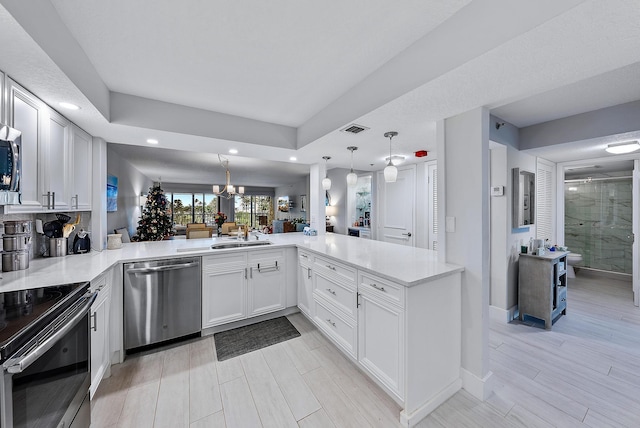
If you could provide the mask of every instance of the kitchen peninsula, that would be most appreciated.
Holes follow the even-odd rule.
[[[110,326],[116,334],[110,350],[112,363],[122,359],[122,264],[126,262],[203,256],[203,307],[206,308],[205,271],[207,264],[216,268],[219,260],[246,253],[250,260],[253,253],[280,252],[286,255],[280,265],[286,276],[286,297],[281,307],[291,313],[300,309],[330,341],[366,373],[390,396],[404,408],[400,416],[403,426],[412,426],[461,388],[460,371],[461,275],[463,267],[438,262],[437,253],[428,250],[334,234],[319,236],[306,236],[301,233],[259,235],[259,240],[269,240],[271,245],[211,250],[211,245],[235,242],[229,238],[194,239],[124,244],[120,249],[57,258],[35,259],[28,270],[4,273],[0,285],[0,292],[26,289],[71,282],[94,281],[110,273],[113,297]],[[203,310],[203,334],[209,334],[210,326],[222,324],[214,322],[207,326]],[[245,323],[251,322],[251,311],[246,311]],[[271,314],[257,311],[265,318]]]

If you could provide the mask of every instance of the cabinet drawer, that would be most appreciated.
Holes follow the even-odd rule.
[[[246,268],[247,262],[247,252],[237,252],[233,254],[209,256],[202,256],[202,268],[203,272],[216,272],[240,269]]]
[[[374,296],[402,307],[404,306],[405,287],[390,281],[368,273],[359,273],[358,290],[359,292]]]
[[[356,291],[341,284],[341,282],[331,280],[322,274],[316,273],[316,279],[314,282],[314,287],[315,293],[322,296],[344,312],[351,318],[355,319],[356,315]]]
[[[323,331],[339,346],[355,359],[356,355],[357,331],[355,324],[337,315],[337,311],[330,309],[321,303],[316,299],[314,299],[315,313],[314,319],[317,326]]]
[[[314,258],[312,254],[308,252],[302,250],[298,250],[298,260],[300,265],[307,267],[311,267],[314,261]]]
[[[318,271],[325,272],[333,277],[344,280],[348,283],[353,284],[355,289],[356,273],[356,269],[347,266],[329,259],[318,256],[316,256],[314,261],[314,265]]]

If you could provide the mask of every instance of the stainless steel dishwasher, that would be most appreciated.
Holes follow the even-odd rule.
[[[130,263],[124,264],[124,335],[125,349],[128,350],[165,341],[201,332],[201,273],[199,257],[186,258]]]

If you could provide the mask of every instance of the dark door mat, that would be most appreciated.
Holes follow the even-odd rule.
[[[213,334],[218,361],[222,361],[281,342],[300,336],[298,331],[285,316]]]

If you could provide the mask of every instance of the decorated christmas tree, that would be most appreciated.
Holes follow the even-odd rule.
[[[153,241],[162,240],[166,237],[172,235],[172,228],[170,208],[170,204],[159,184],[155,184],[150,189],[141,215],[141,219],[138,221],[137,236],[137,241]]]

